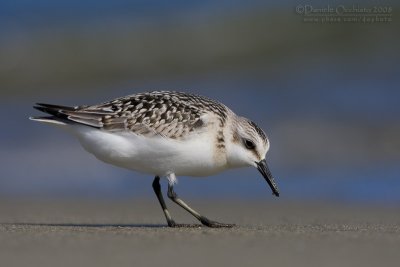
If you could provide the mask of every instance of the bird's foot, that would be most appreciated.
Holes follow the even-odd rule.
[[[211,228],[231,228],[235,226],[235,224],[229,224],[221,223],[214,221],[210,220],[207,218],[203,216],[200,218],[200,222],[204,225]]]
[[[200,222],[201,220],[202,225],[196,224],[179,224],[172,220],[170,221],[168,221],[168,226],[172,228],[199,228],[203,225],[212,228],[231,228],[237,225],[233,224],[229,224],[221,223],[215,221],[209,220],[209,219],[205,217],[201,217]]]
[[[167,221],[169,227],[177,227],[178,224],[173,220],[172,219]]]
[[[179,224],[174,221],[175,220],[171,220],[169,221],[168,222],[168,226],[172,228],[198,228],[202,226],[198,224]]]
[[[170,227],[177,228],[199,228],[202,226],[199,224],[176,224],[173,226]]]

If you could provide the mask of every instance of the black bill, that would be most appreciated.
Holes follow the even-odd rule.
[[[270,171],[267,164],[265,159],[258,162],[256,162],[257,166],[257,168],[263,176],[269,185],[272,191],[275,196],[279,197],[279,195],[278,188]]]

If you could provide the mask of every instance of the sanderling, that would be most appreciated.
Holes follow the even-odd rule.
[[[208,176],[232,168],[252,166],[259,170],[271,188],[274,195],[280,196],[273,177],[268,168],[265,157],[271,145],[265,133],[253,122],[246,118],[238,116],[226,106],[214,100],[201,96],[179,92],[156,91],[131,95],[96,105],[71,107],[39,103],[33,107],[50,115],[45,117],[31,117],[32,120],[58,125],[67,130],[77,137],[84,149],[100,160],[113,165],[153,175],[155,176],[152,186],[165,215],[169,227],[179,226],[172,218],[164,201],[160,183],[160,177],[166,177],[168,181],[168,189],[167,194],[170,199],[190,213],[204,225],[211,227],[231,227],[232,225],[212,221],[194,210],[178,197],[174,190],[174,185],[177,181],[176,176]]]

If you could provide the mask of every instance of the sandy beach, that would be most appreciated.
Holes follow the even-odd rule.
[[[214,229],[198,226],[187,228],[167,228],[157,201],[132,199],[120,201],[78,201],[22,200],[16,201],[2,200],[0,206],[1,219],[0,223],[0,266],[204,266],[397,266],[400,262],[400,213],[398,208],[355,206],[307,203],[287,203],[276,201],[232,201],[190,201],[194,206],[210,218],[223,222],[235,223],[237,226],[231,229]],[[197,223],[188,214],[169,203],[170,209],[177,222],[184,223]]]

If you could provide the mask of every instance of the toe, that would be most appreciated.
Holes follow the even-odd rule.
[[[215,228],[231,228],[235,226],[234,224],[229,224],[221,223],[214,221],[210,220],[207,218],[203,216],[200,219],[201,223],[206,226],[208,227]]]

